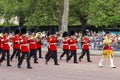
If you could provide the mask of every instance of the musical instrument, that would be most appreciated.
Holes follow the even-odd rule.
[[[36,43],[36,38],[34,33],[30,34],[32,35],[28,35],[28,40],[34,40]]]
[[[0,37],[3,37],[3,33],[0,33]]]
[[[36,41],[39,42],[41,38],[41,32],[37,32],[36,35]]]

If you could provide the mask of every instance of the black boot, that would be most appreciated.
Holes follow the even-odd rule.
[[[55,65],[59,65],[57,62]]]
[[[88,62],[92,62],[90,59]]]
[[[13,65],[7,64],[8,67],[11,67]]]
[[[39,62],[35,61],[37,62],[33,62],[37,64]]]
[[[22,66],[18,65],[17,64],[18,68],[22,68],[20,67]]]
[[[79,58],[80,63],[81,62],[81,58]]]
[[[77,60],[76,62],[73,63],[78,64]]]
[[[31,69],[33,68],[29,66],[28,68],[27,66],[27,69]]]

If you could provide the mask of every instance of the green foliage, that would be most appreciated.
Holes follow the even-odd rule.
[[[106,25],[104,26],[119,24],[120,20],[120,14],[119,16],[120,11],[120,7],[119,4],[120,6],[120,1],[118,0],[119,1],[115,0],[95,0],[93,4],[92,2],[90,5],[89,17],[88,15],[89,23],[92,25],[101,26],[102,25]]]
[[[64,0],[0,0],[0,18],[2,18],[6,19],[6,21],[4,25],[11,25],[11,23],[9,23],[10,18],[13,17],[18,16],[19,19],[21,24],[23,24],[27,26],[32,26],[49,25],[60,25],[61,23],[61,15],[63,12],[63,8]],[[70,2],[69,20],[69,25],[79,25],[83,23],[81,22],[87,21],[86,25],[102,26],[102,25],[106,26],[111,25],[115,25],[120,24],[120,4],[120,0],[69,0]]]
[[[82,19],[87,19],[87,25],[101,26],[105,25],[106,26],[111,25],[120,24],[120,14],[119,16],[120,12],[120,8],[119,4],[120,6],[120,1],[118,0],[71,0],[70,3],[71,8],[69,9],[71,9],[70,13],[71,11],[70,16],[71,14],[70,18],[76,22],[77,21],[81,21],[79,22],[83,21],[81,19],[82,16]],[[74,16],[75,18],[72,17]],[[75,19],[77,20],[74,20]]]
[[[38,0],[38,2],[36,4],[35,10],[33,14],[28,18],[28,22],[25,24],[30,25],[37,25],[35,26],[44,25],[58,25],[58,23],[56,19],[58,19],[58,16],[57,15],[59,14],[59,10],[57,6],[58,6],[58,3],[53,2],[55,1],[55,0],[48,2],[50,1],[46,0],[41,1],[43,0]]]

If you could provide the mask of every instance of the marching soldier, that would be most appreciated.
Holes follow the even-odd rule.
[[[51,28],[50,33],[51,35],[48,41],[49,42],[49,46],[50,54],[46,56],[46,65],[50,59],[51,58],[55,59],[54,60],[54,65],[60,65],[58,64],[57,55],[57,44],[56,46],[57,40],[55,36],[55,29],[53,28]]]
[[[63,51],[63,53],[60,57],[60,61],[65,54],[66,54],[66,60],[68,63],[69,51],[69,47],[68,40],[69,40],[68,36],[68,32],[64,32],[63,35],[63,42],[62,40],[63,44],[63,47],[62,45]]]
[[[29,34],[29,41],[30,53],[30,59],[33,55],[34,59],[34,63],[38,63],[37,60],[37,47],[35,35],[35,32],[34,28],[31,28]]]
[[[30,65],[30,58],[29,51],[30,53],[29,48],[29,44],[27,39],[26,32],[27,32],[25,28],[22,28],[21,31],[20,44],[20,48],[22,55],[20,58],[20,59],[17,66],[19,67],[17,68],[21,68],[21,65],[24,59],[24,58],[26,54],[27,67],[28,69],[32,69],[32,67]]]
[[[18,62],[20,58],[20,36],[19,31],[20,33],[19,29],[16,29],[14,33],[14,37],[12,38],[13,46],[13,54],[11,56],[11,62],[13,58],[15,55],[18,57]]]
[[[77,50],[76,45],[77,41],[75,40],[74,35],[75,34],[74,31],[70,31],[70,39],[68,40],[70,52],[71,52],[70,56],[68,58],[69,61],[74,55],[74,63],[78,63],[77,60],[77,54],[76,50],[77,52],[76,48]]]
[[[92,62],[90,59],[90,58],[89,45],[90,41],[88,37],[85,35],[84,36],[82,40],[82,54],[79,58],[79,61],[82,61],[80,60],[84,57],[85,53],[87,56],[87,60],[88,62]]]
[[[9,32],[9,28],[7,27],[5,27],[3,31],[3,38],[1,39],[2,45],[2,51],[3,49],[1,60],[0,58],[0,63],[4,61],[2,60],[4,60],[6,55],[7,55],[7,66],[10,67],[11,66],[10,63],[10,56],[9,58],[10,54],[10,47],[9,42],[10,44],[10,38],[8,36]]]

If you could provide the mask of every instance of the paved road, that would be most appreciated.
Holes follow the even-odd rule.
[[[61,60],[59,60],[60,65],[58,66],[53,65],[53,60],[49,60],[51,61],[47,64],[49,65],[45,65],[45,60],[43,59],[39,59],[39,64],[34,64],[32,59],[32,61],[31,61],[33,69],[32,70],[28,70],[26,67],[26,61],[25,59],[21,69],[18,69],[16,65],[17,64],[17,60],[15,58],[12,63],[11,61],[12,67],[8,67],[6,66],[6,62],[2,63],[2,65],[0,67],[0,80],[119,80],[120,78],[120,74],[119,76],[120,70],[120,57],[115,57],[114,59],[115,65],[118,67],[115,69],[113,69],[109,67],[109,60],[105,60],[103,68],[99,68],[98,65],[99,59],[100,61],[100,56],[91,56],[91,58],[93,62],[91,63],[86,62],[86,57],[83,58],[82,62],[80,62],[77,64],[73,64],[73,60],[72,60],[68,63],[65,62],[65,57]],[[45,52],[42,53],[45,54]]]

